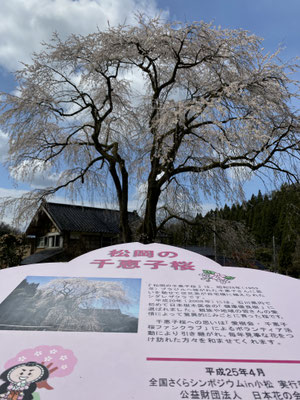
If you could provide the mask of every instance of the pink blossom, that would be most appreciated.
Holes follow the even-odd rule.
[[[6,369],[25,361],[26,359],[26,362],[33,361],[40,363],[46,366],[49,370],[50,374],[50,378],[55,377],[62,377],[70,374],[73,370],[77,362],[77,360],[72,351],[64,348],[60,346],[54,346],[42,345],[34,348],[26,349],[21,351],[17,355],[6,362],[4,367]]]

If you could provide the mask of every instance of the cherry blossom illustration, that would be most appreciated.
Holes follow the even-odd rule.
[[[6,370],[16,365],[34,362],[38,363],[44,366],[48,369],[49,375],[48,379],[40,381],[36,384],[38,388],[44,388],[50,390],[54,388],[48,384],[47,380],[56,377],[63,377],[69,375],[73,370],[77,362],[77,360],[72,351],[57,345],[50,346],[46,345],[41,345],[34,348],[26,349],[21,351],[13,358],[7,361],[4,366]]]

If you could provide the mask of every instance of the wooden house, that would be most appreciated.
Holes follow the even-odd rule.
[[[115,210],[75,205],[62,204],[44,201],[39,208],[29,225],[26,231],[26,235],[31,239],[31,246],[30,255],[23,260],[21,264],[27,264],[44,262],[67,261],[87,252],[98,248],[108,246],[119,242],[119,211]],[[133,224],[138,222],[139,218],[136,212],[129,212],[129,221]]]

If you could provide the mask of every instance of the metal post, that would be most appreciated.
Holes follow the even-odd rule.
[[[275,241],[275,237],[274,234],[272,238],[273,252],[273,268],[275,272],[276,270],[276,248]]]

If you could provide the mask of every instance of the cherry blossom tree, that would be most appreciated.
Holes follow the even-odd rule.
[[[94,311],[100,308],[126,306],[130,304],[130,300],[121,283],[117,282],[96,280],[89,280],[85,278],[55,278],[46,284],[41,286],[36,293],[36,306],[47,313],[43,318],[43,324],[48,325],[54,325],[61,329],[72,326],[74,328],[83,327],[88,330],[102,330],[97,315]],[[82,311],[89,310],[88,313]]]
[[[29,168],[49,168],[56,173],[57,181],[55,185],[30,192],[21,199],[23,208],[16,208],[20,215],[35,202],[64,188],[75,195],[82,191],[82,184],[94,196],[102,195],[108,187],[113,187],[117,195],[120,213],[121,241],[130,241],[132,236],[127,214],[130,186],[144,186],[143,216],[138,239],[146,243],[154,241],[159,229],[185,207],[201,203],[203,195],[217,195],[223,192],[229,197],[241,195],[243,182],[255,175],[298,179],[299,136],[299,115],[292,105],[298,91],[298,82],[293,81],[289,73],[295,72],[297,65],[280,62],[277,53],[271,55],[264,52],[261,39],[242,30],[225,30],[202,22],[190,24],[166,23],[157,18],[151,19],[140,16],[134,26],[121,25],[85,36],[72,35],[64,42],[55,34],[52,42],[44,45],[44,51],[34,55],[32,62],[16,74],[20,90],[15,94],[1,94],[1,127],[10,137],[9,168],[25,176]]]
[[[38,290],[37,297],[47,300],[49,297],[53,296],[58,299],[62,299],[70,303],[70,306],[77,308],[80,306],[84,308],[89,308],[94,307],[94,302],[101,301],[103,305],[114,306],[129,304],[129,300],[125,290],[119,282],[97,280],[84,278],[56,278],[43,285]]]

